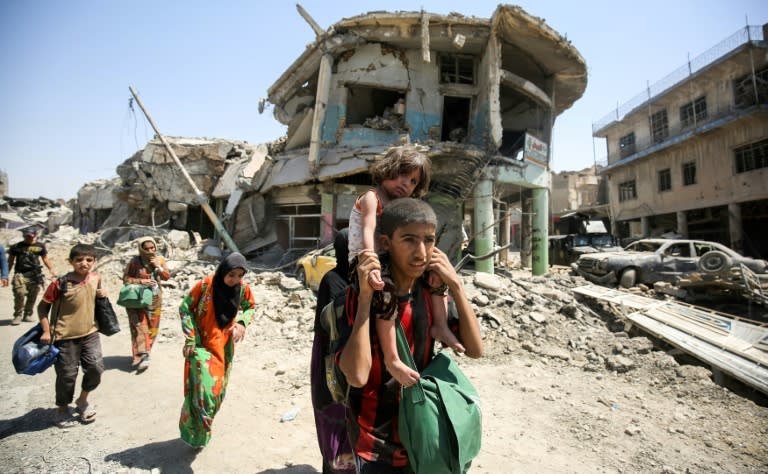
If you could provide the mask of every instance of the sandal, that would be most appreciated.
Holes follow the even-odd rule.
[[[94,422],[96,418],[96,412],[87,402],[82,405],[77,405],[76,411],[79,413],[81,423],[88,424]]]

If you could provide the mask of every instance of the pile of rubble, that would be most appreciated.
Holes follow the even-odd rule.
[[[480,321],[486,348],[486,360],[497,362],[526,353],[549,364],[565,364],[581,368],[585,371],[611,373],[628,377],[642,377],[658,382],[679,383],[681,374],[692,377],[699,383],[710,383],[711,373],[704,368],[684,369],[667,351],[668,347],[643,335],[624,333],[624,323],[616,309],[576,298],[571,290],[586,283],[581,277],[557,272],[537,277],[524,270],[507,271],[500,268],[500,274],[494,275],[462,271],[466,291]],[[77,242],[93,243],[102,253],[95,269],[103,275],[108,293],[115,298],[122,283],[123,268],[136,253],[136,238],[150,234],[157,240],[160,253],[167,257],[171,279],[164,282],[163,315],[176,315],[182,297],[200,278],[215,271],[218,260],[207,241],[187,232],[135,227],[81,235],[71,226],[62,226],[58,231],[46,237],[49,251],[64,258],[70,247]],[[258,332],[271,341],[284,341],[291,346],[308,347],[312,344],[316,297],[289,273],[262,268],[252,262],[252,266],[246,277],[256,295]],[[164,328],[161,337],[165,339],[181,337],[179,325],[171,324]]]

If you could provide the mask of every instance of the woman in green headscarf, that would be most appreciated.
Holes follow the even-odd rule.
[[[153,288],[154,294],[152,306],[144,309],[127,309],[131,331],[133,363],[139,374],[149,368],[149,359],[152,346],[159,330],[162,305],[162,294],[159,280],[167,280],[171,277],[164,257],[157,255],[157,245],[154,239],[150,237],[143,237],[137,240],[139,255],[132,258],[125,269],[123,280],[125,284],[140,284]]]

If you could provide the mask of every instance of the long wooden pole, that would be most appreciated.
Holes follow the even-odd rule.
[[[145,115],[157,135],[176,164],[192,188],[198,201],[201,206],[216,230],[221,236],[228,248],[235,252],[240,252],[234,241],[233,241],[208,203],[208,197],[200,191],[164,136],[161,133],[135,91],[130,85],[129,90]]]

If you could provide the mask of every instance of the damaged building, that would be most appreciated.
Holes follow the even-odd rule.
[[[768,87],[768,25],[744,27],[658,82],[593,125],[593,136],[607,139],[607,165],[600,172],[608,180],[609,198],[614,231],[621,237],[652,237],[672,232],[688,238],[719,242],[745,255],[764,258],[768,253],[768,241],[762,228],[768,216]]]
[[[368,168],[392,146],[408,142],[419,145],[433,162],[433,180],[426,198],[436,210],[440,223],[439,246],[453,257],[459,257],[463,223],[468,220],[473,254],[483,256],[510,242],[509,216],[522,209],[523,259],[537,275],[547,272],[548,203],[550,144],[555,118],[582,96],[587,84],[586,62],[571,43],[540,19],[515,6],[499,5],[489,19],[455,14],[441,15],[424,12],[374,12],[343,19],[324,30],[298,5],[315,38],[270,88],[259,110],[271,109],[276,119],[287,127],[287,137],[268,145],[206,143],[207,152],[197,154],[178,138],[171,144],[201,191],[197,197],[189,186],[183,186],[156,140],[117,170],[126,186],[118,190],[118,201],[104,224],[115,225],[130,219],[170,221],[175,228],[193,228],[202,218],[196,203],[207,199],[240,250],[252,256],[277,245],[285,254],[317,247],[332,240],[334,230],[345,227],[355,198],[371,185]],[[476,270],[493,273],[493,258],[477,260]]]

